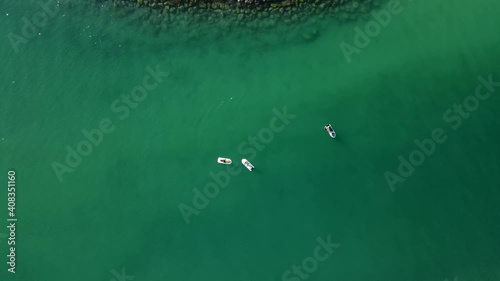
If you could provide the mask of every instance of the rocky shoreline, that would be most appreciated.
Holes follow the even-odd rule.
[[[245,0],[221,2],[211,2],[196,0],[134,0],[130,1],[120,0],[111,0],[118,16],[129,19],[136,19],[149,25],[148,31],[154,30],[153,33],[159,34],[165,31],[173,32],[182,37],[191,38],[203,36],[206,31],[212,33],[215,29],[223,36],[235,31],[241,33],[245,30],[255,31],[260,30],[273,30],[285,25],[287,31],[296,30],[301,34],[301,40],[312,40],[316,38],[321,28],[320,20],[327,18],[340,23],[350,22],[364,16],[368,16],[370,11],[380,5],[378,0],[293,0],[277,1]]]
[[[208,44],[214,43],[222,50],[232,50],[233,46],[238,46],[238,52],[253,51],[262,48],[273,50],[283,45],[294,45],[311,42],[319,38],[324,31],[348,23],[370,18],[370,12],[380,6],[382,0],[329,0],[303,1],[297,0],[291,5],[286,2],[262,3],[253,6],[244,4],[243,6],[233,3],[214,4],[169,2],[162,5],[152,1],[139,3],[135,0],[94,0],[82,5],[68,3],[68,12],[74,12],[75,17],[69,17],[78,25],[86,21],[86,15],[98,15],[99,21],[86,24],[81,31],[81,42],[83,46],[90,47],[99,44],[110,44],[114,42],[121,42],[125,44],[136,44],[157,50],[178,46],[185,48],[202,49]]]
[[[361,2],[367,2],[363,0],[130,0],[129,2],[139,5],[146,6],[153,8],[172,7],[188,8],[189,7],[197,7],[205,9],[218,9],[227,10],[233,8],[263,10],[267,8],[277,8],[293,6],[297,7],[301,7],[305,4],[315,4],[324,7],[345,5],[351,3],[350,9],[355,9],[359,6]],[[127,0],[116,1],[114,2],[124,2]]]

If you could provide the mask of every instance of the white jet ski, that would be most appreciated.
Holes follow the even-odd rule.
[[[228,158],[220,157],[217,160],[217,162],[221,164],[225,164],[228,165],[232,163],[232,160]]]
[[[336,133],[332,127],[331,124],[327,124],[326,126],[325,124],[324,130],[326,130],[332,138],[336,138]]]
[[[250,171],[251,171],[255,168],[254,167],[247,159],[242,159],[241,161],[244,166]]]

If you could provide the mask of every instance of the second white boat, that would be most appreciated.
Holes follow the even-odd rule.
[[[244,166],[250,171],[251,171],[256,168],[246,159],[242,159],[241,161]]]

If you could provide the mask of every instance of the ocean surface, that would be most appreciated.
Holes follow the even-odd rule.
[[[487,80],[500,81],[500,2],[489,0],[467,1],[440,0],[436,1],[403,1],[389,21],[371,31],[369,41],[355,34],[375,19],[370,15],[343,24],[329,18],[317,19],[316,37],[309,40],[283,40],[283,34],[301,39],[300,28],[284,25],[278,29],[255,31],[251,36],[206,34],[182,40],[168,31],[146,32],[153,27],[117,16],[112,4],[61,3],[59,10],[33,36],[12,44],[12,34],[22,37],[23,17],[30,19],[41,9],[36,1],[5,1],[0,4],[0,82],[0,167],[3,174],[0,191],[0,281],[146,281],[167,280],[190,281],[302,281],[500,281],[500,117],[500,86]],[[9,272],[7,173],[10,169],[16,172],[16,274]],[[338,135],[332,140],[322,127],[330,122]],[[256,168],[251,172],[241,167],[241,158],[249,159]],[[232,158],[232,166],[216,164],[217,157]],[[323,247],[324,242],[336,244],[333,250]],[[344,55],[346,43],[353,53]],[[379,8],[387,12],[386,1]]]

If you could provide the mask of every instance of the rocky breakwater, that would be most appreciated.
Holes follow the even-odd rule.
[[[113,4],[117,10],[117,16],[136,19],[149,26],[143,27],[144,31],[156,34],[166,31],[178,38],[197,38],[208,34],[212,36],[221,37],[235,36],[242,37],[253,34],[257,31],[263,31],[278,30],[274,34],[280,34],[280,31],[287,31],[280,35],[284,41],[310,41],[317,38],[324,24],[321,19],[328,18],[340,23],[352,21],[364,16],[368,16],[370,11],[379,5],[379,0],[280,0],[265,1],[259,0],[216,1],[194,0],[134,0],[130,1],[118,0],[112,0]]]

